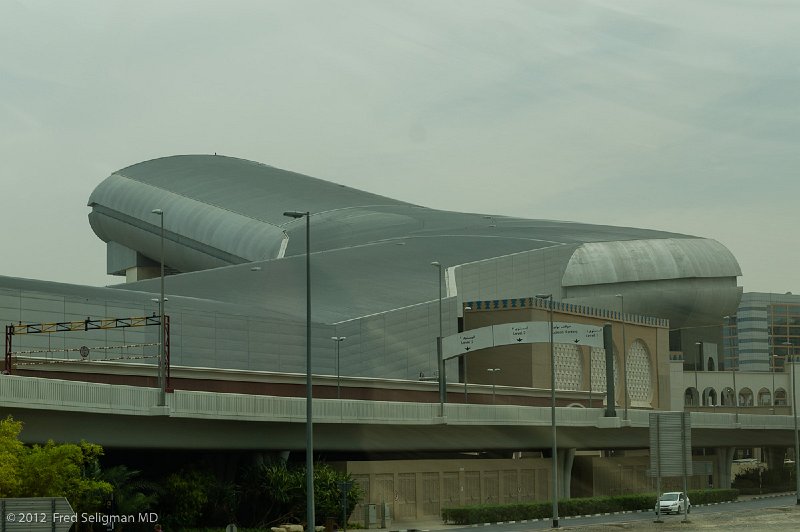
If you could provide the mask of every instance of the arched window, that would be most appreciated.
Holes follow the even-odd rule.
[[[715,371],[715,366],[714,359],[710,357],[709,356],[707,363],[707,371]]]
[[[754,404],[753,392],[749,388],[745,387],[740,390],[738,395],[739,399],[739,406],[743,406],[748,407],[755,405]]]
[[[693,387],[690,387],[685,390],[684,397],[684,402],[685,406],[699,406],[699,395],[697,389]]]
[[[775,391],[775,406],[787,406],[787,395],[786,391],[782,388],[777,388]]]
[[[722,391],[720,396],[721,400],[721,406],[735,406],[734,401],[734,390],[730,387],[725,387]]]
[[[717,405],[717,394],[715,389],[711,387],[707,387],[703,392],[703,406],[712,406]]]
[[[772,402],[772,396],[770,391],[766,388],[761,388],[758,393],[758,406],[771,406]]]

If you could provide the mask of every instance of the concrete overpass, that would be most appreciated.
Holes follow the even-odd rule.
[[[153,388],[9,375],[0,377],[0,401],[3,411],[26,423],[22,438],[27,442],[88,440],[107,446],[175,449],[304,450],[305,402],[303,398],[180,390],[168,395],[168,406],[156,408],[158,390]],[[380,452],[409,451],[542,450],[550,447],[550,407],[539,406],[464,404],[445,404],[442,418],[439,403],[358,400],[314,399],[315,449],[322,451]],[[649,411],[629,409],[629,420],[605,417],[603,408],[557,407],[558,447],[577,449],[640,449],[649,447]],[[793,445],[793,416],[739,413],[737,425],[734,413],[692,412],[692,442],[694,447],[789,447]]]
[[[23,440],[29,442],[89,440],[109,448],[275,452],[305,451],[305,398],[179,389],[168,395],[167,406],[157,407],[158,388],[3,374],[0,378],[0,404],[2,412],[24,422]],[[315,398],[313,406],[315,451],[374,454],[414,452],[541,451],[544,456],[551,445],[551,418],[548,406],[467,404],[446,403],[442,417],[439,403]],[[713,448],[714,482],[717,487],[730,487],[732,462],[736,447],[790,448],[794,442],[794,419],[791,415],[738,413],[733,413],[691,412],[693,448]],[[622,449],[645,449],[649,447],[649,410],[630,409],[628,419],[605,417],[605,408],[556,407],[558,434],[557,468],[562,481],[559,488],[563,497],[570,497],[573,464],[577,450]]]

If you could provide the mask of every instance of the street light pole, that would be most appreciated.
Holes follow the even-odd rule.
[[[703,395],[700,391],[698,385],[698,380],[697,359],[702,360],[703,356],[703,342],[694,342],[698,347],[698,354],[694,365],[695,385],[695,389],[698,395],[698,406],[702,406],[703,400]]]
[[[796,390],[795,377],[797,360],[796,356],[792,354],[789,358],[792,363],[791,365],[792,373],[792,410],[794,425],[794,439],[795,453],[794,457],[795,467],[796,491],[796,505],[800,505],[800,439],[798,436],[798,423]],[[790,346],[787,351],[792,348],[792,342],[786,342]]]
[[[739,416],[738,391],[736,383],[736,370],[732,363],[732,372],[734,393],[735,417],[735,422],[738,426],[739,420]]]
[[[735,423],[739,424],[739,410],[738,391],[736,383],[736,365],[734,355],[734,347],[730,346],[730,365],[732,374],[733,388],[733,397],[735,409]],[[726,321],[725,326],[730,329],[735,316],[728,315],[723,317]],[[723,339],[725,338],[726,332],[730,335],[729,331],[723,330]]]
[[[443,341],[443,320],[442,307],[443,293],[442,289],[443,265],[437,261],[430,263],[437,268],[439,288],[439,335],[437,339],[437,358],[439,374],[440,415],[442,417],[444,417],[444,406],[446,395],[445,364],[444,366],[442,343]]]
[[[624,403],[624,420],[628,420],[628,407],[629,403],[627,365],[626,361],[627,359],[626,327],[626,323],[624,311],[624,294],[617,294],[614,296],[620,298],[621,306],[622,332],[623,349],[622,350],[623,381]]]
[[[771,356],[772,383],[772,387],[770,395],[771,401],[771,409],[773,416],[776,412],[775,389],[775,374],[776,366],[778,355],[773,353]]]
[[[499,368],[488,368],[487,371],[491,373],[492,377],[492,383],[493,401],[492,403],[494,406],[495,402],[495,377],[496,373],[501,371],[501,369]]]
[[[164,222],[164,213],[162,209],[155,209],[150,212],[159,216],[160,220],[160,288],[159,309],[160,321],[158,339],[159,345],[158,370],[159,392],[158,406],[166,406],[166,373],[165,328],[165,290],[164,243],[165,239]]]
[[[465,352],[462,357],[463,363],[464,387],[464,403],[468,405],[468,373],[467,358],[468,352]],[[465,311],[471,311],[473,307],[465,306],[463,310]]]
[[[340,388],[340,343],[346,339],[346,337],[335,336],[330,338],[335,342],[336,358],[337,385],[337,399],[341,399]]]
[[[538,299],[544,299],[548,300],[549,319],[549,342],[551,373],[551,405],[552,461],[552,528],[559,528],[558,505],[558,477],[557,472],[558,468],[556,416],[555,401],[555,391],[556,377],[554,355],[553,330],[553,293],[548,294],[539,294],[535,296]]]
[[[315,526],[314,492],[313,443],[313,425],[311,347],[311,286],[310,263],[310,212],[288,211],[283,215],[295,219],[306,218],[306,322],[306,426],[306,507],[307,532],[314,532]]]

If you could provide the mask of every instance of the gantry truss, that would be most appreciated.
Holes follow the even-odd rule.
[[[167,388],[169,391],[170,359],[170,351],[169,316],[164,316],[163,323],[160,315],[138,317],[93,319],[89,317],[81,321],[56,322],[48,323],[21,323],[7,325],[5,329],[5,372],[10,374],[14,366],[15,355],[57,351],[79,351],[84,359],[88,353],[88,347],[21,351],[13,352],[13,337],[17,335],[38,334],[49,334],[65,332],[84,332],[96,330],[151,326],[163,326],[165,375]],[[147,345],[160,345],[157,343],[149,344],[132,344],[120,347],[139,347]],[[59,362],[64,363],[77,362],[70,360],[64,360],[54,361],[50,360],[49,363]],[[32,362],[38,364],[48,363],[47,360]],[[106,350],[111,349],[107,346],[94,349]],[[143,357],[121,357],[125,358],[145,358]]]

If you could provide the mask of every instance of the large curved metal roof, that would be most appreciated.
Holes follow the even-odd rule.
[[[670,279],[690,278],[735,277],[742,274],[737,262],[729,250],[715,240],[692,238],[665,238],[659,239],[585,243],[575,251],[568,264],[562,282],[563,286],[576,286]]]
[[[151,160],[119,170],[102,182],[90,196],[90,224],[101,239],[121,245],[157,262],[160,251],[160,220],[151,210],[163,209],[166,238],[166,264],[182,273],[169,278],[170,293],[225,301],[270,306],[300,316],[304,302],[298,298],[304,284],[305,220],[284,217],[284,210],[310,211],[315,319],[331,323],[434,299],[436,279],[428,263],[435,260],[449,267],[560,246],[576,250],[567,263],[551,265],[562,274],[561,285],[625,282],[695,276],[734,278],[740,274],[735,259],[721,244],[685,235],[653,230],[442,211],[419,206],[250,161],[215,155],[184,155]],[[124,285],[128,289],[157,291],[157,281],[149,280]],[[529,296],[535,288],[529,283],[519,287],[519,296]]]

